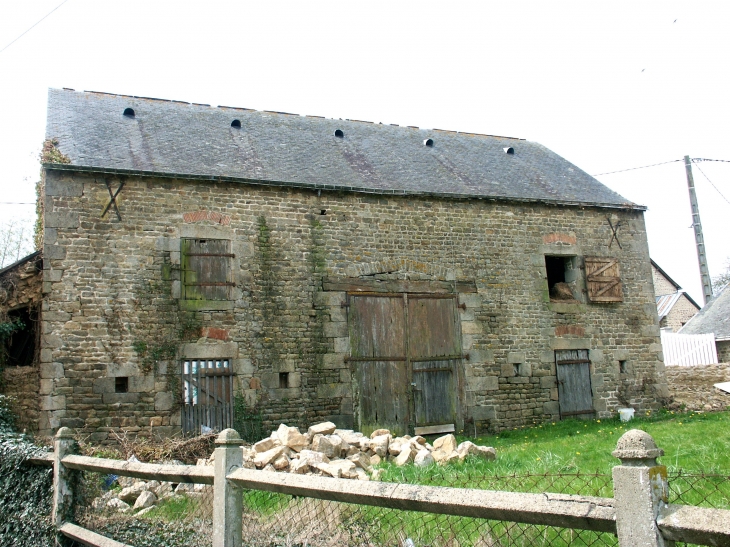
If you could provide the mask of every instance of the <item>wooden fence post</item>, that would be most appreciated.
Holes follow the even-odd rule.
[[[663,538],[657,526],[656,520],[661,508],[667,506],[668,500],[667,467],[657,464],[656,458],[664,454],[663,450],[659,449],[650,435],[641,430],[630,430],[619,439],[616,450],[611,454],[621,460],[621,465],[613,467],[614,502],[616,515],[617,533],[620,547],[672,547],[674,543]]]
[[[227,480],[226,476],[243,465],[242,439],[234,429],[226,429],[219,434],[215,442],[214,484],[213,531],[213,547],[240,547],[242,543],[242,496],[241,489],[233,483]]]
[[[74,506],[74,494],[71,480],[75,472],[63,466],[61,461],[65,456],[76,453],[76,443],[71,428],[61,427],[54,438],[54,447],[53,494],[52,522],[58,530],[65,522],[73,520]],[[70,545],[71,541],[57,533],[56,545]]]

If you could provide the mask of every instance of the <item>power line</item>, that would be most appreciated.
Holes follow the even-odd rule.
[[[677,162],[684,161],[678,158],[677,160],[672,160],[660,163],[643,166],[625,169],[593,175],[594,177],[618,173],[635,170],[648,168],[667,164]]]
[[[730,202],[715,185],[703,171],[695,160],[692,160],[692,162],[697,168],[705,178],[725,201],[729,204],[730,204]]]
[[[699,162],[721,162],[730,163],[730,160],[711,159],[703,158],[692,158],[692,162],[694,163]]]
[[[61,3],[25,31],[13,40],[0,50],[0,54],[23,36],[31,30],[46,18],[68,1],[69,0],[63,0]]]

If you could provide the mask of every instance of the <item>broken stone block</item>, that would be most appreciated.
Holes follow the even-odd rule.
[[[478,455],[482,457],[487,460],[493,461],[496,460],[496,452],[495,448],[491,447],[483,446],[477,446]]]
[[[289,467],[289,472],[295,474],[306,474],[310,469],[309,460],[305,457],[301,457],[291,461]]]
[[[363,434],[359,432],[355,432],[352,430],[344,430],[338,429],[334,432],[347,443],[351,445],[359,445],[361,439],[365,438]]]
[[[154,505],[141,510],[140,511],[136,513],[135,517],[140,517],[145,515],[153,510],[154,510]]]
[[[371,480],[375,481],[379,481],[381,477],[385,472],[385,470],[381,468],[377,469],[374,469],[371,474]]]
[[[327,464],[332,468],[338,468],[340,471],[339,476],[343,478],[352,479],[358,478],[356,467],[355,463],[349,460],[338,460]]]
[[[339,442],[335,448],[330,436],[320,435],[314,435],[312,442],[312,450],[324,454],[327,458],[332,459],[340,456],[341,440],[339,437],[334,436]]]
[[[116,510],[120,512],[127,512],[131,509],[130,505],[123,501],[117,498],[113,498],[107,502],[106,507],[109,509]]]
[[[284,454],[279,455],[273,462],[273,466],[275,470],[280,471],[286,470],[290,464],[290,459]]]
[[[376,454],[377,455],[369,456],[370,460],[372,466],[378,465],[380,464],[382,460],[381,457]]]
[[[134,510],[138,510],[143,509],[150,507],[156,503],[157,499],[156,495],[149,491],[143,491],[139,496],[136,501],[133,507]]]
[[[447,464],[457,460],[461,460],[459,453],[454,450],[446,456],[442,463]]]
[[[178,484],[174,491],[177,494],[186,494],[193,493],[195,485],[192,483],[182,483]]]
[[[458,445],[456,449],[459,454],[464,457],[468,455],[473,455],[477,454],[478,450],[476,445],[470,441],[464,441]]]
[[[264,467],[262,471],[267,472],[274,472],[275,474],[276,470],[271,463],[270,465],[269,463],[266,467]]]
[[[162,482],[159,486],[154,493],[160,499],[173,495],[172,483],[168,482]]]
[[[299,454],[299,459],[306,458],[310,465],[316,463],[329,463],[329,458],[320,452],[304,449]]]
[[[412,440],[418,444],[424,446],[428,443],[427,442],[425,438],[419,435],[417,436],[415,436]]]
[[[366,471],[358,467],[355,470],[357,477],[358,480],[369,481],[370,477]]]
[[[378,429],[374,431],[373,431],[370,436],[371,439],[374,439],[379,436],[384,435],[391,435],[391,432],[387,429]]]
[[[282,443],[277,439],[279,438],[275,439],[269,437],[258,442],[253,445],[253,449],[258,453],[266,452],[278,446]]]
[[[449,454],[449,453],[446,452],[442,450],[435,450],[430,453],[435,461],[440,464],[444,462]]]
[[[401,452],[402,448],[411,443],[409,441],[401,437],[396,437],[398,438],[393,439],[389,442],[388,449],[388,454],[392,456],[398,456]]]
[[[309,437],[313,439],[315,435],[330,435],[336,431],[336,425],[331,422],[323,422],[309,427],[309,428],[307,433]]]
[[[278,440],[284,445],[296,451],[299,451],[308,445],[308,440],[306,436],[300,433],[299,429],[295,427],[287,427],[285,424],[281,424],[277,431]]]
[[[409,442],[403,445],[399,454],[395,459],[395,464],[398,466],[403,466],[409,463],[413,462],[414,458],[417,453],[416,449]]]
[[[281,446],[278,446],[266,451],[257,454],[254,459],[254,463],[257,468],[263,468],[269,465],[283,453],[285,447]]]
[[[380,435],[371,439],[371,448],[376,454],[382,458],[386,457],[391,437],[389,433],[387,434]]]
[[[159,481],[153,480],[146,483],[147,489],[149,491],[157,495],[157,492],[161,485]]]
[[[431,453],[427,449],[423,448],[424,449],[419,450],[415,457],[413,461],[414,465],[421,467],[426,467],[435,463],[435,461]]]
[[[449,434],[438,438],[434,441],[433,446],[434,450],[441,450],[445,452],[449,453],[456,450],[457,446],[456,440],[454,434]]]
[[[341,478],[342,474],[341,468],[330,463],[319,463],[317,464],[313,464],[311,467],[318,469],[323,475],[332,477],[337,478]]]
[[[128,504],[134,503],[139,496],[142,492],[147,490],[146,483],[142,482],[136,482],[131,486],[127,487],[123,489],[118,496],[120,500]]]
[[[356,466],[368,472],[371,468],[371,459],[365,454],[361,452],[356,452],[358,453],[352,455],[348,457],[348,460],[353,462]]]

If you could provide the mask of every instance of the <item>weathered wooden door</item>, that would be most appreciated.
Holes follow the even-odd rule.
[[[593,397],[590,376],[590,361],[588,357],[588,350],[561,350],[555,352],[556,366],[560,412],[561,417],[579,417],[585,415],[593,415],[595,412],[593,408]]]
[[[358,401],[360,428],[365,434],[382,427],[399,434],[411,432],[416,428],[449,424],[453,430],[456,407],[454,368],[461,360],[455,300],[455,295],[420,295],[384,293],[350,294],[350,310],[351,362],[355,363],[355,375],[359,391]]]
[[[183,433],[196,435],[211,431],[220,431],[233,426],[233,371],[228,360],[215,359],[217,360],[184,360],[182,364],[182,394],[183,398],[182,415],[182,423]]]
[[[454,366],[462,360],[459,336],[457,332],[455,297],[435,298],[431,295],[411,295],[408,300],[409,342],[409,359],[411,364],[414,398],[415,420],[414,427],[425,433],[421,428],[428,428],[428,432],[444,432],[450,428],[438,427],[454,424],[456,399]]]

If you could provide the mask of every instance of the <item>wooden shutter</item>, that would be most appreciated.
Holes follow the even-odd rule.
[[[613,258],[591,257],[585,257],[585,268],[587,279],[587,287],[588,297],[591,302],[623,302],[623,295],[618,260]]]
[[[234,255],[230,253],[230,241],[226,240],[202,239],[183,239],[182,244],[183,295],[184,300],[225,300],[229,299],[230,287],[235,284],[229,281],[231,260]]]

